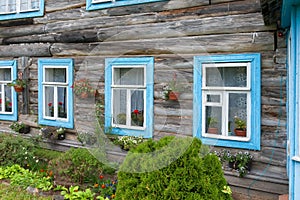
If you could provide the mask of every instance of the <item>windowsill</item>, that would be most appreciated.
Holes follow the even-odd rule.
[[[113,124],[112,127],[115,128],[125,129],[138,130],[145,130],[145,127],[130,126],[127,126],[123,125],[125,126]]]
[[[216,134],[203,134],[203,137],[207,138],[216,139],[230,140],[239,141],[250,141],[250,138],[248,137],[232,136],[214,135]]]
[[[299,162],[300,162],[300,156],[296,156],[292,157],[292,160]]]

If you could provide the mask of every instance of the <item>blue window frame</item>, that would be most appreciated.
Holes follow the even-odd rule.
[[[154,61],[153,57],[139,57],[137,58],[106,58],[105,63],[106,67],[105,72],[105,130],[111,130],[112,134],[135,136],[141,136],[145,138],[149,138],[152,137],[153,131],[153,104],[154,98],[153,91]]]
[[[5,20],[21,18],[27,18],[32,17],[43,16],[44,12],[44,0],[1,0],[0,3],[0,20]]]
[[[16,121],[17,119],[17,104],[18,106],[17,99],[17,94],[14,90],[13,87],[7,85],[17,78],[17,62],[15,61],[0,61],[0,120],[5,120]]]
[[[72,90],[73,76],[73,59],[38,59],[38,90],[39,88],[38,97],[38,114],[39,124],[53,126],[69,128],[74,128],[73,103],[73,94]]]
[[[86,0],[86,10],[92,10],[108,8],[122,6],[138,4],[154,2],[162,1],[166,1],[164,0]]]
[[[204,144],[229,147],[260,150],[260,135],[261,105],[260,101],[261,91],[261,80],[260,76],[261,61],[260,54],[255,53],[253,54],[234,54],[226,55],[194,56],[194,81],[193,134],[202,140]],[[245,130],[241,134],[239,129]]]

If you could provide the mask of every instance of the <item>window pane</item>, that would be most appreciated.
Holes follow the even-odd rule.
[[[19,10],[24,11],[28,10],[28,3],[30,2],[27,2],[31,0],[21,0],[20,5],[21,3],[20,8],[21,9]]]
[[[245,123],[247,122],[247,94],[245,93],[230,93],[229,96],[229,113],[228,115],[230,127],[228,128],[230,133],[231,131],[233,134],[234,129],[238,128],[234,122],[235,122],[235,117],[237,117],[242,120],[246,122]],[[246,125],[247,127],[247,124]]]
[[[50,117],[54,117],[54,102],[53,104],[54,100],[54,87],[47,87],[49,86],[45,87],[45,115]]]
[[[123,89],[114,89],[113,92],[113,118],[114,124],[117,124],[126,125],[126,114],[127,96],[127,90]]]
[[[16,12],[16,0],[9,0],[8,5],[8,10],[5,11],[9,12]]]
[[[221,98],[220,95],[218,95],[208,94],[207,97],[207,102],[214,103],[220,103],[221,102]]]
[[[206,121],[205,126],[206,133],[217,134],[221,134],[222,126],[222,107],[208,106],[205,107],[206,114],[205,112],[205,117]]]
[[[114,84],[117,85],[144,85],[144,69],[142,68],[114,68]]]
[[[142,90],[131,90],[131,126],[143,126],[144,120],[144,91]]]
[[[67,88],[65,87],[58,87],[58,97],[57,104],[58,108],[57,109],[58,113],[58,117],[61,118],[67,118],[67,95],[66,97],[67,93]]]
[[[39,0],[31,0],[31,9],[39,9]]]
[[[53,82],[66,83],[66,68],[46,68],[45,71],[45,82]]]
[[[3,68],[1,69],[0,70],[0,81],[11,81],[11,68]]]
[[[206,70],[206,86],[213,87],[246,87],[247,85],[247,69],[244,65],[240,67],[207,67]]]
[[[12,112],[12,88],[9,86],[6,85],[4,86],[5,90],[5,112]]]

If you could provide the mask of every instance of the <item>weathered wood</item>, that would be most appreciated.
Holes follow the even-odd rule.
[[[164,53],[187,54],[195,54],[209,52],[207,53],[224,52],[230,52],[237,51],[242,52],[257,51],[257,49],[264,50],[269,50],[273,49],[273,33],[263,32],[258,34],[256,39],[252,44],[252,33],[244,33],[220,35],[199,36],[195,37],[174,38],[146,40],[133,41],[111,42],[107,42],[88,44],[83,44],[79,45],[75,44],[56,44],[52,45],[50,50],[52,55],[58,56],[87,55],[127,55],[131,54],[140,55],[138,54],[154,55]]]
[[[49,50],[50,48],[50,44],[46,44],[40,43],[39,44],[35,43],[33,44],[23,44],[17,45],[19,44],[9,45],[0,45],[0,57],[17,57],[26,56],[30,57],[32,56],[36,57],[51,56],[51,54]]]
[[[262,17],[253,12],[249,14],[241,15],[232,15],[220,17],[214,17],[186,20],[182,20],[179,22],[168,22],[144,24],[132,25],[126,26],[126,30],[119,27],[106,28],[94,29],[86,29],[79,31],[66,31],[64,27],[59,27],[65,32],[54,34],[34,35],[12,38],[6,38],[3,42],[7,44],[11,43],[32,42],[62,42],[66,43],[71,42],[90,42],[105,41],[132,40],[143,39],[177,37],[197,35],[219,34],[224,33],[251,32],[259,31],[259,32],[272,29],[272,27],[266,27],[262,21]],[[82,26],[81,21],[75,22],[71,26],[78,28]],[[221,23],[224,27],[222,30],[219,27]],[[94,23],[94,19],[90,18],[92,24]],[[26,29],[24,33],[27,33]]]

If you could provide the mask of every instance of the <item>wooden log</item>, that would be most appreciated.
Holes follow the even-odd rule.
[[[51,54],[49,50],[50,48],[50,44],[46,44],[40,43],[39,44],[35,43],[33,44],[21,44],[7,45],[9,46],[4,45],[0,45],[0,57],[18,57],[25,56],[32,57],[30,56],[39,57],[46,57],[51,56]]]
[[[131,25],[121,24],[127,27],[123,29],[119,27],[105,28],[101,28],[97,30],[93,27],[92,29],[86,29],[92,27],[85,27],[85,29],[80,31],[73,29],[82,29],[82,25],[81,20],[75,21],[72,23],[72,27],[69,26],[70,31],[66,31],[63,25],[58,27],[62,30],[54,30],[59,32],[63,30],[65,32],[54,34],[34,35],[12,38],[6,38],[3,42],[7,44],[10,43],[33,42],[53,42],[53,41],[66,43],[71,42],[93,42],[109,40],[109,41],[128,40],[159,38],[178,37],[197,35],[222,34],[226,33],[247,32],[264,31],[272,29],[272,27],[268,27],[264,25],[261,15],[254,13],[239,15],[233,15],[218,17],[213,17],[197,19],[182,20],[174,22],[153,23],[149,24],[150,23],[143,24]],[[93,24],[95,19],[91,18],[88,25]],[[220,23],[224,28],[220,29]],[[28,32],[25,30],[24,34]]]
[[[258,34],[258,36],[255,41],[252,41],[253,35],[252,33],[243,33],[220,35],[214,35],[193,37],[160,39],[132,41],[112,42],[107,42],[88,44],[53,44],[50,50],[52,55],[56,56],[93,55],[126,55],[130,54],[141,55],[141,54],[148,55],[154,55],[163,53],[184,54],[212,53],[231,52],[254,52],[274,49],[273,48],[273,34],[268,32],[263,32]]]

